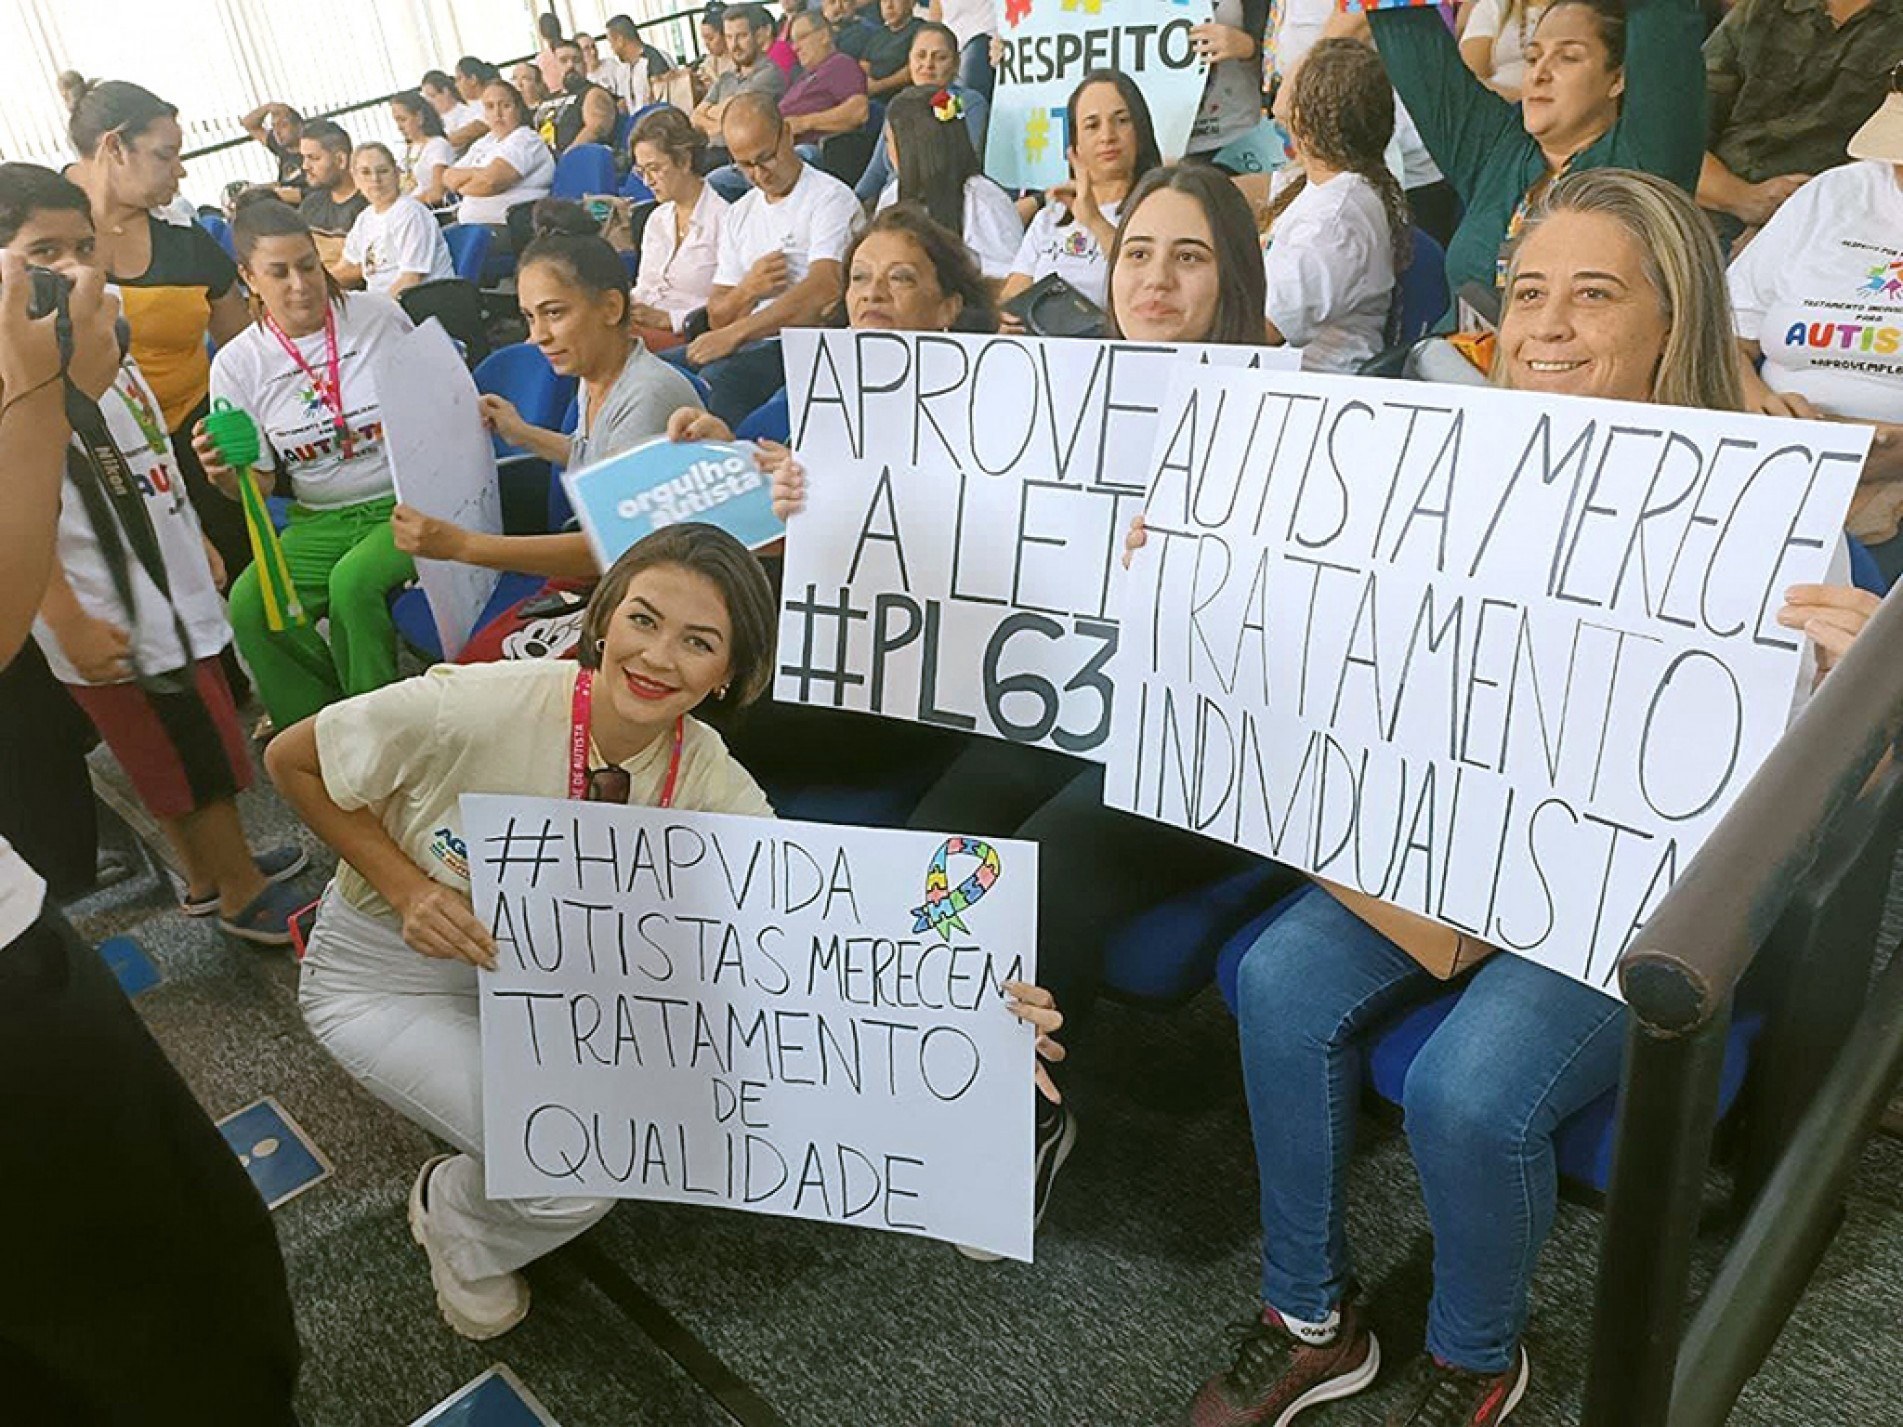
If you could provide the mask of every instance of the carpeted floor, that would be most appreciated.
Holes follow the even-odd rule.
[[[970,1263],[942,1244],[724,1211],[623,1204],[590,1239],[790,1422],[805,1427],[1147,1426],[1169,1422],[1203,1376],[1224,1362],[1223,1324],[1251,1311],[1258,1269],[1254,1174],[1231,1022],[1212,992],[1173,1012],[1107,1005],[1074,1060],[1081,1138],[1053,1198],[1033,1266]],[[402,1223],[406,1186],[430,1147],[427,1137],[356,1089],[302,1030],[288,953],[257,953],[172,913],[165,891],[150,876],[100,893],[70,909],[89,938],[131,933],[160,966],[165,980],[138,1001],[148,1021],[215,1118],[270,1093],[309,1131],[336,1173],[275,1212],[307,1350],[299,1406],[310,1427],[401,1427],[494,1361],[507,1361],[564,1427],[697,1427],[731,1419],[564,1255],[532,1272],[536,1308],[522,1328],[486,1346],[461,1342],[436,1317],[422,1259]],[[1903,1345],[1893,1287],[1903,1279],[1903,1144],[1879,1137],[1864,1153],[1844,1226],[1805,1302],[1732,1420],[1761,1427],[1810,1422],[1875,1427],[1903,1422]],[[1432,1251],[1404,1138],[1368,1120],[1350,1188],[1351,1235],[1386,1358],[1396,1367],[1419,1347]],[[1539,1268],[1531,1334],[1536,1386],[1516,1422],[1555,1427],[1578,1420],[1600,1217],[1567,1203]],[[1379,1427],[1396,1373],[1383,1373],[1383,1388],[1302,1417],[1303,1427]],[[268,790],[246,796],[246,815],[261,844],[301,834]],[[1701,1246],[1707,1272],[1721,1244]]]

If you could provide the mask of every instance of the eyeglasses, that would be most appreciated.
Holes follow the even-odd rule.
[[[780,132],[776,134],[770,146],[763,152],[751,158],[744,158],[735,153],[731,155],[734,166],[746,171],[759,172],[768,169],[779,155],[785,131],[783,125]]]
[[[588,774],[584,800],[619,805],[627,805],[631,798],[632,787],[631,776],[626,768],[611,765],[606,767],[591,769]]]
[[[638,163],[633,166],[633,172],[652,187],[655,181],[665,175],[671,167],[670,163],[662,162],[643,165]]]

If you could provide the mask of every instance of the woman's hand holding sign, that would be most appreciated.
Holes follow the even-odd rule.
[[[1010,998],[1006,1004],[1010,1011],[1037,1031],[1036,1052],[1040,1061],[1058,1063],[1066,1059],[1066,1050],[1053,1037],[1063,1024],[1064,1019],[1050,991],[1025,982],[1007,981],[1003,985]],[[1036,1065],[1035,1076],[1039,1092],[1052,1103],[1061,1103],[1062,1098],[1044,1065]]]

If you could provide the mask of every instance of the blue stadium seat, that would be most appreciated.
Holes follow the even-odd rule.
[[[228,255],[236,258],[229,225],[224,217],[211,213],[201,213],[197,220],[214,238]]]
[[[621,113],[617,118],[609,143],[614,154],[621,157],[628,156],[631,136],[637,117],[631,113]]]
[[[638,202],[654,202],[654,194],[647,184],[637,174],[630,172],[622,182],[619,189],[620,196]]]
[[[741,422],[735,433],[738,440],[771,440],[783,443],[789,439],[790,429],[789,397],[784,386]]]
[[[495,350],[476,367],[473,377],[480,392],[502,396],[513,403],[526,422],[553,430],[574,397],[576,386],[574,378],[557,376],[539,349],[528,343],[517,343]],[[499,459],[525,454],[496,436],[495,445]]]
[[[1239,872],[1156,905],[1132,919],[1107,939],[1103,975],[1106,986],[1135,999],[1178,1001],[1201,989],[1211,978],[1228,936],[1269,898],[1287,887],[1293,873],[1265,858]]]
[[[455,276],[465,281],[479,286],[483,277],[494,235],[488,227],[481,225],[452,223],[443,229],[443,237],[451,255]]]
[[[430,659],[440,661],[443,657],[441,644],[426,593],[418,586],[412,586],[396,595],[391,604],[391,616],[400,637],[413,648]],[[505,610],[533,594],[545,583],[543,576],[508,571],[500,577],[493,595],[476,620],[474,628],[479,629]]]
[[[1445,250],[1434,238],[1419,228],[1411,228],[1412,256],[1410,264],[1400,281],[1401,324],[1400,343],[1410,345],[1429,334],[1440,320],[1448,305]]]
[[[552,186],[552,196],[558,199],[576,199],[589,194],[614,194],[620,187],[612,150],[601,144],[583,144],[573,147],[561,155],[556,163]]]
[[[1368,1037],[1364,1045],[1366,1082],[1380,1099],[1400,1107],[1407,1070],[1434,1030],[1450,1015],[1463,990],[1454,986],[1428,993],[1428,997],[1398,1011]],[[1563,1121],[1555,1138],[1559,1172],[1564,1178],[1603,1194],[1609,1183],[1618,1093],[1612,1090]],[[1225,1002],[1234,1013],[1238,970],[1243,957],[1265,930],[1303,895],[1328,895],[1319,888],[1306,887],[1284,897],[1251,918],[1223,945],[1216,963],[1216,980]],[[1727,1115],[1742,1089],[1751,1049],[1765,1023],[1760,1011],[1740,1010],[1730,1026],[1721,1075],[1718,1116]]]
[[[1887,594],[1891,584],[1876,559],[1862,542],[1852,537],[1846,537],[1851,581],[1856,588],[1882,596]]]

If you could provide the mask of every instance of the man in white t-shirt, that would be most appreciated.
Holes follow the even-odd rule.
[[[669,56],[643,40],[632,20],[627,15],[616,15],[608,20],[605,33],[611,56],[604,62],[602,78],[597,81],[613,93],[628,112],[634,112],[664,97],[656,90],[656,82],[673,70],[674,65]]]
[[[815,325],[842,295],[844,253],[862,211],[850,188],[824,172],[803,163],[795,151],[792,134],[770,96],[747,91],[728,101],[721,130],[730,154],[754,186],[727,213],[720,240],[714,283],[706,309],[709,329],[691,342],[685,354],[711,386],[708,409],[732,426],[738,424],[785,383],[778,335],[787,327]]]

